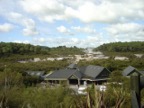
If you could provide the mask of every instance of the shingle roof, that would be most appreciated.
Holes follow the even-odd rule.
[[[122,74],[124,75],[122,76],[127,76],[131,74],[132,72],[137,71],[134,67],[130,66],[126,67],[128,68],[125,68]]]
[[[79,79],[84,78],[92,79],[96,79],[96,77],[106,68],[99,66],[90,65],[88,66],[78,68],[70,69],[72,68],[63,69],[55,71],[53,73],[46,77],[48,79],[67,79],[73,75]],[[73,66],[75,65],[70,65]]]
[[[77,71],[72,75],[74,75],[78,78],[81,79],[83,75],[79,70]]]
[[[104,67],[98,66],[90,65],[86,67],[84,73],[84,74],[93,78],[95,78],[103,71]]]
[[[143,75],[144,75],[144,70],[138,72]]]
[[[68,78],[78,70],[75,69],[63,69],[55,71],[53,73],[46,77],[48,78],[52,78],[57,79],[55,78],[62,79],[67,79]]]
[[[72,69],[76,69],[77,67],[77,65],[75,64],[71,64],[66,68]]]

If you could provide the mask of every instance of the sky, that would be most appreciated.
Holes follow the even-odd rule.
[[[105,43],[115,42],[136,41],[144,41],[144,0],[0,0],[0,42],[10,42],[25,43],[29,43],[35,45],[39,45],[51,47],[64,46],[70,47],[75,46],[83,48],[90,47],[96,47]]]

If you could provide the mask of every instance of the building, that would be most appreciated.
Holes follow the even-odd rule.
[[[144,71],[139,71],[135,68],[131,66],[127,66],[129,67],[125,68],[122,74],[124,76],[129,76],[135,72],[139,74],[144,74]]]
[[[91,65],[87,66],[79,67],[75,64],[72,64],[67,67],[68,68],[57,70],[55,71],[46,77],[45,76],[45,80],[51,82],[56,83],[60,83],[62,81],[66,81],[69,86],[69,84],[72,85],[79,85],[84,84],[84,82],[90,83],[103,84],[101,83],[106,82],[109,77],[110,71],[107,69],[101,66],[97,66]]]

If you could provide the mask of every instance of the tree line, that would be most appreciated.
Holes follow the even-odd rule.
[[[114,52],[143,52],[144,50],[144,42],[142,41],[135,41],[131,42],[118,42],[108,43],[101,45],[93,50],[95,51],[99,50],[99,51]]]
[[[57,47],[49,48],[51,47],[41,46],[38,45],[36,46],[30,44],[16,43],[8,42],[10,43],[0,42],[0,54],[1,58],[3,56],[8,56],[14,54],[26,55],[35,54],[41,54],[45,55],[43,54],[50,55],[62,55],[77,54],[81,54],[83,53],[83,49],[79,48],[75,47],[77,46],[71,47],[61,46]]]

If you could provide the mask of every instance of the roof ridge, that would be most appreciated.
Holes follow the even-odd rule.
[[[78,72],[80,74],[80,76],[82,76],[82,73],[79,70],[76,70],[72,74],[68,76],[69,79],[73,74],[75,77],[79,79],[79,76],[75,75],[76,72]],[[81,78],[81,77],[80,78]]]

